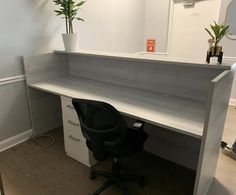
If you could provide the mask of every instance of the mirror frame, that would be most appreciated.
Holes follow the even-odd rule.
[[[226,24],[227,14],[228,16],[230,6],[233,2],[233,0],[230,0],[232,1],[228,4],[225,17],[225,22]],[[236,42],[236,33],[235,35],[231,35],[227,34],[226,37],[231,40],[235,40]]]

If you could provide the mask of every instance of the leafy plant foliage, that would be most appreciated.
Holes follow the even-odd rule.
[[[213,40],[214,46],[218,46],[218,44],[224,36],[228,33],[229,29],[230,26],[228,25],[222,24],[220,25],[215,22],[214,21],[214,25],[210,25],[211,29],[211,31],[206,28],[205,29],[211,37]]]
[[[66,33],[73,33],[73,25],[72,23],[74,19],[81,21],[85,21],[81,18],[76,16],[77,14],[77,12],[80,8],[85,2],[84,0],[77,2],[73,0],[53,0],[54,3],[59,6],[59,9],[55,10],[54,10],[57,14],[57,16],[61,16],[62,15],[65,20],[66,26]]]

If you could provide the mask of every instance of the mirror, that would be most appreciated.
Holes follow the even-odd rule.
[[[226,24],[230,25],[230,29],[228,34],[227,36],[229,39],[236,40],[236,24],[235,20],[236,16],[236,1],[234,0],[232,0],[227,9],[226,17],[225,22]]]

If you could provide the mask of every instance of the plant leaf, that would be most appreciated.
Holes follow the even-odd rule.
[[[66,21],[66,27],[69,26],[69,30],[66,31],[68,32],[73,32],[72,20],[76,19],[80,21],[84,21],[84,19],[78,17],[77,19],[76,16],[79,9],[86,1],[82,0],[77,3],[75,0],[53,0],[53,1],[59,8],[57,10],[53,10],[55,11],[57,16],[62,15],[64,15],[65,16],[61,18],[64,18]]]
[[[79,7],[81,6],[87,1],[80,1],[80,2],[75,5]]]
[[[84,21],[84,19],[80,18],[75,18],[80,21]]]
[[[211,32],[206,28],[205,29],[212,38],[214,41],[215,39]]]
[[[211,31],[206,28],[205,29],[208,33],[213,39],[216,47],[217,45],[227,33],[229,31],[229,27],[231,26],[227,26],[224,24],[217,24],[214,20],[214,24],[209,26],[211,27],[211,29],[213,32],[212,34]],[[214,33],[214,36],[213,34]]]

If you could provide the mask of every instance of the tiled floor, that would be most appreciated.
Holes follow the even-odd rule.
[[[236,195],[236,160],[234,160],[222,154],[220,154],[218,162],[216,174],[216,178],[208,194],[209,195]],[[235,141],[236,137],[236,110],[234,107],[230,107],[228,113],[225,129],[223,137],[223,140],[231,144]]]

